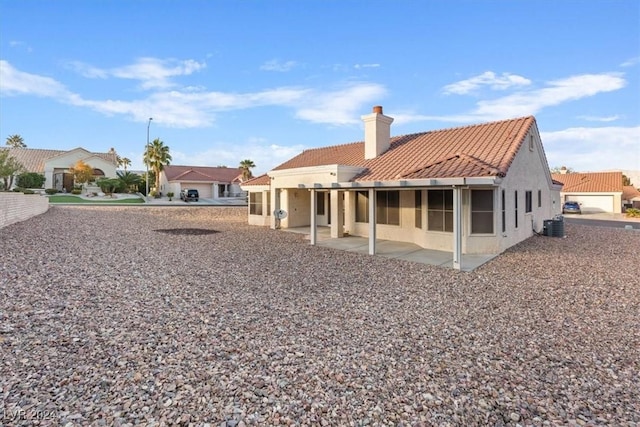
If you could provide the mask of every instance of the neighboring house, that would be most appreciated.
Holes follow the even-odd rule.
[[[116,178],[117,158],[115,151],[104,153],[93,153],[83,148],[79,147],[68,151],[25,148],[8,148],[10,155],[22,164],[27,172],[39,173],[45,175],[45,188],[55,188],[61,191],[69,191],[73,190],[74,180],[71,170],[78,160],[81,160],[93,168],[95,178],[105,177],[110,178]]]
[[[159,191],[163,194],[169,192],[173,192],[176,196],[184,189],[197,189],[201,198],[216,199],[226,197],[240,197],[244,194],[240,186],[242,171],[238,168],[166,165],[160,175],[160,187]]]
[[[560,212],[559,191],[562,186],[552,180],[534,116],[463,127],[390,137],[392,118],[384,115],[381,107],[374,107],[373,113],[364,116],[365,140],[360,142],[307,150],[265,174],[243,184],[242,188],[249,192],[248,223],[259,225],[269,224],[273,228],[311,227],[311,243],[315,244],[317,226],[329,226],[332,238],[354,235],[369,238],[369,253],[375,253],[375,238],[413,243],[424,248],[453,252],[454,268],[460,268],[461,254],[496,254],[542,230],[544,219],[551,219]],[[288,215],[279,221],[271,211],[284,210]]]
[[[569,201],[579,202],[582,212],[591,213],[601,212],[614,213],[618,213],[622,212],[622,203],[623,181],[621,172],[593,172],[589,173],[568,173],[552,174],[553,179],[563,183],[563,187],[560,195],[562,203]]]
[[[622,202],[623,208],[623,212],[627,208],[633,208],[640,209],[640,191],[633,186],[623,186]]]

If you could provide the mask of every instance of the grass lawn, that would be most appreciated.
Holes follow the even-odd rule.
[[[53,195],[49,197],[49,203],[98,203],[111,204],[115,203],[122,204],[135,204],[144,203],[144,200],[141,198],[129,198],[108,200],[96,199],[85,199],[77,196],[71,195]]]

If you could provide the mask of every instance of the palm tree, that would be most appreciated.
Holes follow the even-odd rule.
[[[164,145],[164,143],[157,137],[151,144],[147,146],[145,152],[143,160],[146,165],[154,171],[155,175],[155,188],[157,192],[160,185],[160,173],[164,168],[165,165],[169,165],[172,158],[169,152],[169,147]]]
[[[242,177],[243,181],[245,181],[253,177],[251,170],[251,169],[256,167],[255,163],[252,160],[246,159],[240,162],[239,167],[242,171]]]
[[[128,167],[131,165],[131,160],[125,157],[121,157],[119,156],[117,157],[118,165],[123,167],[123,168],[126,173]]]
[[[6,145],[15,148],[26,148],[27,146],[24,142],[23,138],[20,135],[16,134],[14,135],[10,135],[6,140]]]
[[[141,177],[135,173],[129,172],[125,170],[125,172],[117,171],[118,180],[122,183],[122,186],[126,189],[130,191],[138,191],[138,187],[141,181]]]

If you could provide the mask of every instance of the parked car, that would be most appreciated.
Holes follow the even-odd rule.
[[[197,189],[183,189],[180,193],[180,199],[186,201],[184,202],[193,201],[198,202],[199,198],[199,193]]]
[[[573,213],[577,214],[581,214],[581,208],[579,203],[577,202],[568,201],[564,203],[562,211],[563,214]]]

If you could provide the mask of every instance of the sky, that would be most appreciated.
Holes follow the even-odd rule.
[[[147,140],[161,139],[169,148],[175,165],[236,167],[241,160],[250,159],[256,164],[253,175],[261,174],[309,148],[363,141],[365,131],[360,116],[371,113],[374,105],[383,105],[385,115],[393,117],[392,136],[534,115],[550,167],[566,166],[576,171],[640,170],[640,3],[636,0],[524,0],[388,1],[372,0],[154,1],[148,0],[70,1],[0,0],[0,146],[12,135],[20,135],[28,147],[65,150],[80,147],[102,153],[112,148],[132,162],[130,169],[143,170],[142,156]]]

